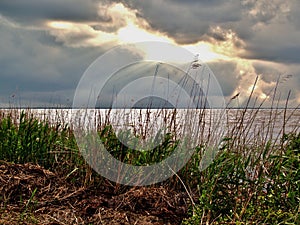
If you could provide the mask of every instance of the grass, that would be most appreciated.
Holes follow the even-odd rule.
[[[291,124],[299,124],[300,119],[291,123],[290,120],[298,109],[290,110],[277,108],[274,93],[271,107],[265,115],[265,122],[260,127],[256,127],[255,120],[262,119],[261,115],[263,102],[251,110],[248,104],[243,110],[226,109],[225,111],[234,122],[226,121],[227,131],[218,146],[219,150],[215,158],[206,169],[200,171],[199,167],[207,149],[207,142],[216,137],[210,123],[213,116],[209,110],[201,109],[193,111],[192,117],[197,119],[197,143],[193,143],[195,152],[187,164],[176,174],[167,180],[159,184],[173,190],[182,190],[188,193],[191,199],[190,209],[188,217],[181,224],[300,224],[300,140],[299,125],[288,131]],[[30,110],[11,109],[0,113],[0,160],[15,163],[35,163],[64,176],[69,181],[82,187],[89,186],[101,186],[105,179],[92,170],[81,155],[77,145],[74,133],[74,124],[67,124],[63,116],[56,112],[54,120],[45,111],[43,116],[37,116]],[[146,114],[136,110],[131,113],[138,113],[134,117],[136,122],[127,127],[132,128],[115,133],[111,118],[116,118],[112,111],[107,110],[104,116],[95,112],[92,124],[87,124],[97,127],[97,133],[108,151],[116,158],[126,163],[136,165],[146,165],[159,162],[169,156],[182,143],[186,141],[183,137],[195,134],[194,128],[189,124],[185,127],[180,127],[180,118],[177,111],[160,109],[154,113],[148,110]],[[149,122],[153,121],[163,121],[165,129],[155,136],[151,136],[155,129],[154,125]],[[136,151],[133,147],[137,146],[140,140],[147,141],[147,145],[154,148],[149,151]],[[26,204],[24,217],[33,206],[34,197],[37,190],[35,189]],[[114,184],[115,192],[121,192],[130,188]],[[121,112],[117,117],[128,118],[128,114]],[[2,211],[6,206],[3,198],[1,205]],[[251,92],[248,103],[253,96]]]
[[[299,198],[300,188],[300,176],[299,161],[300,163],[299,145],[300,135],[291,135],[286,137],[288,142],[284,150],[269,154],[266,156],[255,160],[250,155],[246,158],[239,154],[230,151],[230,149],[225,148],[207,170],[200,174],[198,180],[204,181],[198,186],[199,196],[199,202],[195,209],[191,213],[191,218],[187,219],[183,224],[200,224],[208,222],[224,223],[257,224],[261,223],[268,224],[278,224],[282,223],[287,224],[299,224],[300,220],[299,210],[300,204]],[[263,149],[264,153],[270,150]]]

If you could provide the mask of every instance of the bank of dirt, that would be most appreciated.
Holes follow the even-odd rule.
[[[117,224],[180,224],[183,218],[186,217],[189,205],[188,197],[185,192],[178,192],[162,186],[158,187],[140,187],[128,188],[120,193],[116,193],[110,182],[104,182],[97,188],[93,185],[86,187],[82,187],[71,182],[63,176],[56,174],[37,165],[29,164],[24,165],[8,163],[1,161],[0,166],[0,224],[50,224],[54,225],[59,224]]]

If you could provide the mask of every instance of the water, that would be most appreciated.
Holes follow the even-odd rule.
[[[234,136],[239,135],[250,141],[255,139],[260,141],[273,140],[278,141],[283,134],[294,133],[300,132],[300,109],[248,109],[245,111],[242,109],[234,109],[218,110],[214,109],[198,110],[186,110],[178,109],[174,118],[174,111],[170,109],[156,110],[142,110],[138,109],[124,110],[92,109],[88,110],[54,109],[30,109],[26,110],[40,119],[48,121],[51,123],[59,123],[63,126],[67,124],[74,128],[79,127],[87,130],[102,126],[108,123],[112,124],[115,130],[130,130],[134,133],[144,137],[149,136],[153,137],[162,127],[168,131],[175,131],[179,136],[188,133],[195,136],[199,135],[203,138],[213,134],[214,130],[221,129],[227,130],[222,135]],[[21,109],[1,109],[3,114],[12,113],[16,116],[20,114]],[[173,119],[176,122],[172,124]]]

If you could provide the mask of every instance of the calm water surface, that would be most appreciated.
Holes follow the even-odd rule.
[[[295,133],[300,132],[300,109],[276,109],[272,110],[268,109],[248,109],[245,111],[242,109],[235,109],[217,110],[213,109],[199,110],[192,110],[186,111],[179,109],[176,114],[176,125],[172,128],[181,129],[187,126],[191,128],[190,132],[196,132],[200,125],[203,133],[212,132],[212,128],[216,129],[219,126],[226,126],[226,131],[231,135],[246,135],[249,139],[256,138],[267,139],[265,138],[277,139],[284,133]],[[140,130],[142,132],[146,129],[150,132],[154,133],[165,123],[167,124],[166,120],[171,120],[173,115],[174,110],[151,110],[151,111],[135,109],[127,110],[112,110],[96,109],[82,110],[60,109],[30,109],[28,111],[40,119],[55,123],[68,124],[75,127],[80,126],[87,129],[94,129],[95,125],[102,125],[109,122],[113,125],[115,129],[121,128],[126,129]],[[8,109],[0,109],[4,114],[12,111]],[[13,109],[17,116],[21,109]]]

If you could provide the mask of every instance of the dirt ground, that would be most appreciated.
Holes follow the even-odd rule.
[[[53,225],[64,224],[152,224],[156,225],[163,224],[180,224],[182,219],[186,217],[189,205],[188,196],[184,191],[180,193],[168,190],[164,187],[136,187],[128,189],[120,194],[116,194],[112,189],[110,185],[102,185],[101,188],[87,187],[79,187],[71,182],[67,181],[65,177],[53,173],[37,165],[27,164],[22,165],[9,163],[1,161],[0,164],[0,224],[51,224]]]

